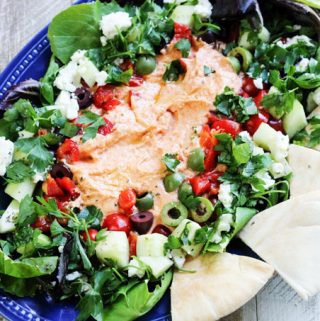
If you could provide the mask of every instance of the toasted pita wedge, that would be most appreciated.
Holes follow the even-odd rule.
[[[273,274],[273,268],[269,265],[259,260],[248,257],[234,255],[227,253],[221,253],[217,254],[206,254],[186,263],[184,267],[187,270],[195,270],[195,273],[176,272],[174,275],[171,291],[171,297],[172,321],[215,321],[239,308],[254,296],[266,283]]]
[[[241,239],[261,257],[267,262],[272,265],[275,269],[297,292],[303,299],[307,299],[320,291],[320,280],[319,276],[320,268],[320,252],[319,248],[320,240],[320,190],[314,192],[298,196],[264,211],[255,216],[242,231],[239,235]]]
[[[320,181],[319,177],[320,169],[320,152],[312,149],[292,144],[290,145],[288,158],[289,164],[292,169],[292,178],[290,182],[290,191],[291,197],[297,196],[320,189]]]

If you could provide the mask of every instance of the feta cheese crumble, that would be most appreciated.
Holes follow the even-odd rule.
[[[275,180],[271,178],[270,174],[265,170],[261,170],[254,175],[254,176],[260,180],[262,181],[263,188],[266,190],[270,189],[275,183]],[[256,191],[258,191],[258,189],[256,189],[254,185],[251,185],[253,190]]]
[[[275,179],[286,176],[292,171],[287,161],[285,160],[281,161],[283,162],[272,162],[272,163],[269,169],[270,172]]]
[[[223,182],[220,186],[218,197],[219,200],[221,201],[225,208],[230,208],[232,205],[233,200],[233,196],[231,190],[231,184],[227,183],[228,182]]]
[[[221,232],[229,232],[231,228],[231,224],[233,223],[233,215],[231,214],[223,214],[219,219],[217,229],[211,240],[212,242],[217,244],[221,242],[222,240]]]
[[[299,72],[305,72],[308,68],[310,61],[308,58],[304,58],[300,60],[296,65],[296,71]]]
[[[77,50],[73,55],[70,62],[67,65],[60,69],[59,73],[54,82],[54,84],[58,89],[70,92],[74,92],[77,88],[82,87],[81,82],[81,78],[91,87],[96,83],[100,86],[105,84],[108,74],[104,71],[99,71],[92,61],[86,56],[86,50]]]
[[[270,150],[273,157],[275,161],[281,162],[288,156],[289,146],[289,138],[287,135],[283,135],[281,132],[277,131],[275,134],[273,143],[270,147]]]
[[[295,45],[299,43],[303,43],[308,46],[310,47],[314,47],[314,44],[312,43],[310,38],[304,35],[298,35],[291,38],[288,38],[286,43],[284,43],[280,40],[276,43],[278,47],[287,48],[291,46]]]
[[[257,88],[262,90],[264,88],[263,86],[263,82],[262,78],[256,78],[258,79],[254,79],[253,82],[256,87]]]
[[[14,143],[4,137],[0,137],[0,176],[4,176],[6,172],[7,168],[11,163],[13,159],[14,145]]]
[[[212,12],[212,5],[209,0],[198,0],[198,4],[195,7],[194,13],[199,15],[200,17],[204,18],[208,18],[211,16]]]
[[[124,12],[114,12],[107,15],[103,16],[101,21],[100,24],[100,29],[101,29],[104,36],[101,37],[101,42],[103,46],[105,46],[107,41],[114,38],[117,34],[126,30],[132,25],[132,21],[131,18],[128,13]]]
[[[138,260],[133,258],[133,259],[130,260],[128,267],[128,274],[129,278],[136,276],[139,278],[141,278],[143,277],[145,273],[145,269]]]
[[[61,91],[61,92],[57,98],[55,104],[57,108],[61,111],[62,115],[66,117],[69,121],[78,117],[79,106],[77,101],[76,99],[72,97],[70,93],[66,91]]]

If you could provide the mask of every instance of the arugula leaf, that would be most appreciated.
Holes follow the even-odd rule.
[[[19,183],[25,180],[34,176],[35,175],[35,171],[29,166],[22,161],[18,160],[11,163],[8,167],[6,173],[6,181],[9,183]]]
[[[166,68],[166,70],[162,78],[163,78],[164,81],[175,81],[179,80],[180,76],[180,75],[184,75],[186,71],[185,70],[179,59],[172,61]]]
[[[53,163],[53,156],[47,148],[47,144],[44,138],[40,137],[33,138],[29,138],[21,139],[17,140],[15,144],[15,148],[19,151],[26,154],[26,157],[29,162],[34,170],[41,173],[46,171],[49,166]]]
[[[20,204],[19,209],[19,213],[16,222],[18,228],[22,228],[34,222],[37,216],[34,205],[33,204],[33,200],[31,196],[27,195],[23,199]]]
[[[107,83],[115,84],[116,85],[123,84],[127,85],[129,82],[133,74],[133,69],[131,68],[125,71],[122,71],[119,67],[115,66],[110,66],[110,68],[108,70],[108,74]]]
[[[237,122],[244,122],[248,120],[250,116],[258,113],[258,110],[252,98],[246,98],[236,95],[233,90],[228,87],[225,87],[224,92],[216,97],[215,101],[215,105],[219,113],[220,113],[229,117],[232,117],[232,115],[235,115]]]
[[[125,285],[122,290],[121,287],[119,291],[120,294],[115,302],[104,310],[102,314],[102,319],[110,321],[129,321],[134,320],[139,317],[143,315],[152,309],[155,305],[162,297],[166,291],[170,284],[172,279],[172,272],[168,271],[162,278],[153,291],[149,290],[148,283],[152,283],[149,281],[143,281],[137,284],[135,280],[131,281],[136,285],[132,286]]]
[[[189,54],[191,48],[191,44],[189,40],[185,38],[184,38],[180,40],[173,46],[182,52],[182,57],[186,58],[190,55]]]
[[[54,92],[53,83],[59,71],[59,66],[56,62],[54,56],[52,56],[50,60],[49,66],[45,75],[41,78],[39,82],[40,86],[40,93],[41,95],[48,104],[53,105],[54,103]]]
[[[66,65],[73,53],[79,49],[88,49],[101,47],[100,36],[101,38],[100,22],[103,15],[123,10],[119,5],[114,2],[110,3],[103,3],[97,0],[97,2],[82,4],[75,6],[73,6],[62,12],[55,17],[49,27],[48,34],[53,54]]]
[[[165,154],[162,159],[162,161],[165,165],[168,171],[175,172],[176,168],[180,163],[180,162],[177,158],[178,155],[176,154]]]

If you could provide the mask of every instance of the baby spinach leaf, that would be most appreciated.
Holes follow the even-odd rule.
[[[71,7],[57,15],[53,20],[49,28],[48,35],[53,53],[57,58],[65,64],[67,63],[74,52],[79,49],[89,49],[102,47],[101,46],[100,38],[102,35],[100,28],[100,21],[102,16],[117,11],[124,11],[116,2],[104,3],[97,1],[97,2],[82,4]]]
[[[0,274],[0,288],[4,290],[6,292],[19,297],[33,297],[41,287],[41,286],[38,281],[37,278],[31,278],[25,279],[13,277],[4,274]]]

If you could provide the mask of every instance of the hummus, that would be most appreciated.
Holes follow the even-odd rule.
[[[133,188],[137,193],[152,192],[155,198],[155,203],[153,211],[156,219],[159,215],[162,207],[168,202],[177,199],[177,193],[166,193],[163,184],[163,179],[167,172],[165,167],[161,160],[165,153],[178,153],[182,161],[178,171],[188,174],[185,164],[190,151],[198,145],[197,128],[206,122],[206,117],[209,111],[213,109],[213,102],[217,94],[221,93],[226,86],[232,88],[237,92],[241,86],[241,80],[234,72],[227,59],[221,54],[213,49],[208,44],[196,42],[197,48],[192,49],[188,58],[182,58],[187,67],[186,75],[176,82],[163,82],[162,77],[168,64],[172,61],[181,57],[181,53],[171,45],[159,55],[157,69],[150,75],[146,77],[143,85],[136,87],[121,86],[117,90],[117,96],[122,103],[106,115],[115,125],[114,132],[106,136],[99,135],[94,139],[88,141],[80,146],[81,160],[70,166],[74,174],[75,179],[81,191],[83,205],[96,205],[106,214],[118,210],[117,201],[120,192],[126,188]],[[210,67],[214,72],[205,77],[204,66]]]

